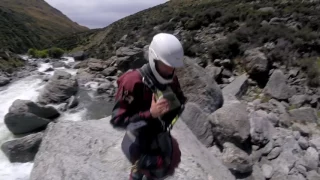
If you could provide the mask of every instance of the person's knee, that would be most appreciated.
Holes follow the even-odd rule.
[[[181,152],[179,146],[179,145],[176,139],[172,137],[172,146],[173,150],[172,157],[172,161],[170,167],[169,174],[173,174],[175,170],[179,165],[181,161]]]
[[[134,164],[140,155],[139,147],[136,143],[132,141],[125,135],[125,136],[122,142],[121,147],[122,150],[128,160],[133,164]]]

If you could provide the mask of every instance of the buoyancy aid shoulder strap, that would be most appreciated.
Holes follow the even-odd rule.
[[[142,68],[138,69],[138,71],[142,77],[142,80],[145,85],[156,95],[156,99],[158,99],[161,95],[162,97],[162,92],[159,90],[157,88],[154,84],[151,79],[149,79],[146,72],[145,73],[146,69],[145,67],[140,67]]]
[[[140,73],[140,74],[142,78],[143,83],[150,89],[151,89],[152,92],[156,92],[156,88],[152,81],[149,79],[145,71],[146,71],[144,67],[142,67],[136,70]]]
[[[144,68],[144,66],[142,67],[138,69],[137,69],[140,74],[141,74],[143,83],[150,89],[151,89],[152,92],[155,93],[157,99],[161,96],[163,95],[161,91],[157,89],[155,85],[153,83],[148,77],[146,74],[146,68]],[[175,124],[179,117],[179,114],[173,118],[168,128],[169,132],[172,129],[174,124]],[[161,120],[160,118],[159,120]]]

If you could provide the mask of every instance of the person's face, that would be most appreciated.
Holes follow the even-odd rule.
[[[168,77],[172,76],[172,75],[174,72],[175,68],[173,68],[169,66],[168,66],[160,61],[156,60],[155,63],[156,61],[156,66],[159,73],[164,77]]]

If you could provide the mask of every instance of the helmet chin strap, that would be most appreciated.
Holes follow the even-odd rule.
[[[159,73],[156,68],[155,59],[157,59],[156,55],[153,49],[151,47],[149,50],[149,63],[153,74],[159,83],[164,84],[168,84],[172,82],[173,80],[173,75],[172,77],[167,79],[162,77]]]
[[[173,78],[166,79],[162,77],[159,73],[156,68],[155,62],[154,61],[150,61],[150,66],[153,74],[159,83],[164,84],[168,84],[172,82],[173,80]]]

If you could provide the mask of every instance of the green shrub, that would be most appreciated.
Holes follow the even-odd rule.
[[[320,86],[320,59],[318,58],[304,58],[306,59],[302,59],[299,61],[302,69],[305,70],[308,78],[308,85],[313,87],[317,87]]]
[[[233,22],[231,22],[227,24],[226,23],[225,28],[228,30],[226,31],[232,32],[238,28],[239,26],[239,25]]]
[[[279,62],[283,64],[287,64],[290,58],[290,53],[287,49],[280,47],[276,47],[278,48],[275,48],[268,53],[268,58],[270,62]]]
[[[185,24],[185,28],[188,30],[195,30],[200,29],[202,24],[201,22],[194,19],[192,19],[188,20]]]
[[[39,50],[41,51],[36,51],[35,58],[47,58],[48,56],[48,51],[46,50]]]
[[[181,18],[181,20],[187,30],[195,30],[199,29],[203,26],[205,27],[207,26],[221,16],[221,12],[215,9],[208,9],[205,11],[200,11],[193,16],[193,18],[188,17],[188,16]]]
[[[63,50],[59,48],[54,47],[49,49],[48,50],[48,56],[52,58],[61,58],[64,53],[64,50]]]
[[[318,87],[320,84],[320,73],[319,69],[315,66],[313,66],[309,68],[307,72],[308,80],[308,85],[312,87]]]
[[[307,28],[305,28],[301,29],[302,30],[296,32],[295,34],[295,38],[300,38],[305,41],[311,41],[315,39],[318,39],[319,37],[318,33],[317,32],[313,32],[311,29]]]
[[[271,25],[267,25],[262,27],[258,30],[258,34],[261,35],[260,42],[263,43],[273,41],[275,41],[280,38],[283,38],[292,42],[294,41],[294,30],[290,29],[284,25],[276,25],[278,26]]]
[[[182,43],[184,50],[184,51],[187,56],[191,56],[191,57],[196,55],[195,48],[197,43],[194,39],[194,33],[187,33],[184,38],[184,41]]]
[[[204,26],[208,26],[211,22],[211,18],[205,13],[204,12],[196,14],[195,19],[197,22]]]
[[[211,21],[213,21],[222,16],[222,14],[220,10],[214,9],[208,9],[205,13],[207,17],[209,17]]]
[[[35,49],[32,48],[28,50],[28,55],[34,58],[48,58],[46,57],[55,58],[61,58],[65,51],[60,48],[53,47],[53,48],[43,50],[39,50]]]
[[[181,18],[181,21],[184,26],[185,26],[185,25],[190,19],[190,17],[185,17]]]
[[[226,59],[226,58],[230,59],[236,57],[240,52],[240,45],[238,41],[233,37],[235,36],[229,36],[227,39],[221,40],[215,43],[215,44],[211,50],[209,51],[212,60],[219,59]]]
[[[32,48],[30,49],[29,49],[27,54],[30,56],[34,57],[36,54],[36,49]]]
[[[234,14],[230,12],[222,16],[217,19],[221,24],[223,26],[224,26],[229,23],[233,23],[235,21],[239,20],[239,16],[236,14]]]
[[[234,35],[237,40],[238,41],[243,43],[247,43],[251,41],[250,40],[253,34],[254,30],[250,27],[246,26],[243,26],[233,32]]]
[[[203,55],[203,49],[204,49],[202,45],[198,43],[193,43],[195,44],[191,44],[188,49],[187,48],[186,54],[192,57],[197,57],[201,56],[202,53]]]
[[[173,31],[175,28],[175,22],[171,21],[172,22],[167,22],[161,25],[160,28],[162,31]]]
[[[0,60],[0,70],[2,70],[6,72],[12,72],[13,70],[13,69],[24,66],[24,61],[20,59],[13,57],[7,60]]]
[[[311,18],[308,25],[313,31],[318,31],[320,27],[320,20],[317,18]]]

